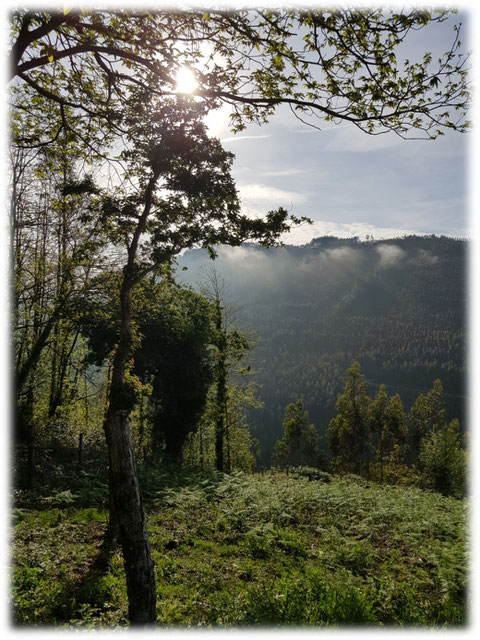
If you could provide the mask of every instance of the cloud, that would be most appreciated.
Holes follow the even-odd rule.
[[[432,255],[431,251],[423,249],[419,249],[416,256],[411,262],[423,264],[436,264],[439,259],[437,255]]]
[[[265,177],[285,177],[299,175],[308,173],[313,170],[309,169],[289,168],[291,169],[283,169],[268,171],[261,172],[261,175]]]
[[[303,203],[307,198],[307,194],[280,189],[270,186],[259,184],[245,184],[237,186],[239,191],[242,204],[242,210],[253,217],[264,215],[267,210],[275,209],[281,206],[286,208]]]
[[[265,134],[267,135],[256,135],[236,136],[224,138],[220,139],[222,143],[230,142],[234,142],[244,140],[263,139],[273,137],[269,134]]]
[[[349,238],[357,236],[361,239],[366,239],[367,235],[377,239],[387,239],[409,235],[425,235],[410,228],[390,227],[380,227],[365,223],[358,222],[349,224],[330,221],[314,221],[312,225],[305,223],[294,228],[289,232],[283,234],[281,240],[287,244],[296,245],[306,244],[316,237],[327,236],[335,236],[341,238]]]
[[[379,266],[382,268],[386,268],[394,266],[405,256],[405,251],[396,245],[386,244],[376,246],[376,250],[379,255]]]

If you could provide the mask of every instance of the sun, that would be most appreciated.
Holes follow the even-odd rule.
[[[189,94],[193,93],[198,87],[198,83],[193,72],[190,68],[186,67],[181,67],[178,71],[176,77],[176,91],[180,93]]]

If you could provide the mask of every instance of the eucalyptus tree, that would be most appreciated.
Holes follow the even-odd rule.
[[[344,392],[338,396],[336,404],[337,415],[330,422],[327,429],[327,437],[333,457],[334,465],[345,471],[356,473],[361,473],[368,440],[369,424],[369,411],[370,399],[366,393],[366,384],[358,362],[353,361],[346,373]]]
[[[302,400],[298,399],[295,403],[288,404],[286,408],[283,423],[283,437],[276,443],[273,454],[274,461],[284,468],[289,464],[296,466],[300,466],[302,464],[313,465],[317,462],[318,450],[317,436],[314,424],[309,422],[308,412],[304,408]]]

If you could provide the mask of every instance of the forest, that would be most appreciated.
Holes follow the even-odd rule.
[[[348,122],[367,136],[385,132],[434,140],[446,131],[460,135],[468,130],[469,76],[457,25],[443,57],[400,61],[395,54],[405,40],[456,16],[451,11],[320,9],[265,10],[102,10],[65,8],[61,10],[14,9],[9,16],[9,84],[10,326],[12,375],[10,588],[11,622],[15,627],[196,627],[393,625],[435,628],[464,625],[468,619],[466,359],[466,241],[430,235],[382,241],[322,237],[302,247],[279,246],[281,236],[295,225],[310,222],[280,205],[255,216],[242,205],[233,174],[234,156],[209,131],[205,116],[229,104],[232,135],[275,118],[276,107],[287,106],[303,124]]]
[[[418,395],[427,392],[437,378],[442,382],[447,415],[465,424],[467,397],[466,355],[468,241],[436,236],[411,236],[379,241],[328,237],[315,239],[305,246],[288,246],[266,250],[253,245],[236,248],[221,247],[215,266],[219,278],[224,280],[232,315],[245,332],[252,332],[258,341],[250,355],[251,371],[250,380],[256,384],[263,406],[248,412],[252,433],[260,442],[259,456],[263,464],[269,465],[274,444],[281,434],[281,421],[286,405],[301,397],[326,449],[325,431],[329,421],[334,416],[336,399],[343,388],[343,377],[352,360],[359,360],[371,395],[384,383],[391,394],[399,393],[407,410]],[[194,287],[199,287],[210,262],[205,251],[195,250],[183,254],[179,260],[178,278]]]

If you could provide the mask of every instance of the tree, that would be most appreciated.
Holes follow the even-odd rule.
[[[419,454],[421,446],[421,442],[423,438],[427,438],[433,433],[445,427],[446,425],[446,413],[444,405],[442,382],[438,379],[434,381],[432,388],[425,394],[420,394],[416,399],[410,410],[407,419],[410,449],[410,455],[414,461]]]
[[[399,394],[395,393],[390,399],[385,414],[385,445],[383,449],[390,467],[398,467],[403,458],[407,435],[407,429],[405,423],[405,416],[402,402]]]
[[[422,440],[419,457],[419,465],[425,485],[445,495],[449,495],[459,498],[465,496],[466,488],[467,460],[465,451],[461,444],[458,419],[454,419],[449,424],[431,432],[429,436]]]
[[[246,416],[246,410],[260,408],[263,404],[257,399],[255,385],[251,383],[246,385],[231,382],[227,385],[226,392],[227,396],[225,410],[225,437],[223,441],[223,457],[226,471],[241,470],[247,472],[252,471],[255,465],[256,451],[258,441],[251,436]],[[184,459],[188,464],[199,467],[203,470],[207,468],[217,468],[216,442],[217,410],[217,404],[216,391],[213,385],[205,410],[196,430],[190,433],[185,445],[183,453]]]
[[[337,416],[330,421],[327,430],[327,436],[333,459],[333,466],[348,472],[359,473],[363,465],[368,435],[368,409],[370,400],[366,394],[366,385],[358,362],[353,361],[346,373],[344,393],[339,395],[336,404]]]
[[[295,403],[291,403],[286,407],[283,423],[283,436],[275,445],[273,456],[274,460],[283,468],[289,465],[300,466],[301,464],[314,465],[318,454],[317,436],[315,428],[313,424],[309,422],[308,413],[304,408],[302,400],[298,399]]]
[[[238,386],[232,383],[232,377],[250,372],[250,367],[240,366],[251,346],[251,337],[239,330],[236,325],[233,318],[235,310],[228,300],[227,286],[218,273],[213,262],[204,276],[203,294],[211,300],[213,309],[213,323],[214,329],[213,340],[215,365],[214,369],[215,391],[215,451],[216,467],[218,471],[231,471],[230,440],[230,428],[235,422],[237,415],[237,408],[231,407],[233,414],[229,416],[229,404],[233,405],[232,400],[235,395],[239,398],[238,394],[233,394],[233,387]],[[226,452],[227,460],[223,457]]]
[[[464,131],[468,98],[467,62],[460,49],[460,28],[456,26],[451,46],[442,58],[435,63],[428,52],[421,60],[399,63],[395,50],[413,34],[430,24],[444,21],[451,15],[450,11],[358,9],[310,10],[243,10],[235,11],[190,9],[186,11],[64,10],[33,11],[22,8],[11,13],[10,76],[37,98],[30,107],[43,127],[35,127],[18,140],[27,144],[43,144],[57,140],[61,131],[69,130],[97,150],[111,136],[122,132],[122,105],[131,88],[146,88],[164,96],[175,92],[177,69],[187,67],[194,69],[199,86],[196,93],[213,109],[223,101],[233,106],[232,122],[239,130],[249,121],[264,122],[279,104],[288,104],[294,113],[302,119],[317,115],[326,120],[351,122],[368,133],[392,130],[404,137],[413,129],[425,137],[436,137],[444,127]]]
[[[12,188],[11,192],[12,234],[12,298],[13,358],[16,398],[15,440],[27,444],[29,461],[29,476],[32,481],[33,461],[33,447],[38,424],[46,435],[56,421],[56,413],[62,403],[71,400],[83,366],[78,360],[73,367],[80,338],[77,320],[84,296],[92,290],[95,272],[104,264],[103,250],[106,239],[98,223],[98,193],[91,177],[87,175],[79,176],[77,148],[73,144],[70,148],[56,149],[52,148],[36,150],[12,149]],[[39,399],[46,394],[49,400],[40,406]],[[67,148],[70,141],[61,137]]]
[[[211,349],[214,338],[212,323],[213,310],[209,301],[192,290],[180,286],[167,277],[161,283],[145,282],[142,288],[143,309],[136,320],[142,343],[136,351],[133,372],[152,386],[148,414],[152,422],[151,438],[155,453],[162,450],[169,459],[178,464],[181,459],[182,449],[188,435],[196,431],[207,401],[208,392],[213,380],[214,368]]]
[[[369,422],[369,430],[373,440],[372,445],[373,450],[380,463],[380,481],[383,482],[383,467],[385,451],[385,432],[386,414],[389,403],[384,384],[381,384],[377,394],[369,406],[368,418]]]
[[[386,393],[384,384],[381,384],[376,396],[370,404],[368,412],[369,426],[372,442],[373,450],[380,464],[380,481],[383,482],[385,461],[389,459],[397,464],[402,453],[402,449],[406,439],[406,429],[402,402],[398,392],[389,399]]]
[[[132,320],[132,289],[143,277],[165,265],[182,250],[198,244],[210,248],[217,243],[238,244],[247,239],[255,239],[269,246],[288,225],[289,214],[283,209],[269,212],[265,219],[253,219],[241,214],[234,184],[230,174],[232,155],[224,151],[218,140],[208,138],[202,119],[203,107],[189,100],[180,100],[158,105],[143,90],[134,93],[128,114],[130,147],[122,153],[129,168],[126,179],[135,186],[134,192],[123,192],[121,188],[104,198],[103,215],[112,243],[125,242],[127,259],[123,268],[119,296],[116,345],[112,362],[109,401],[104,427],[110,455],[110,470],[111,516],[118,524],[126,569],[130,621],[145,624],[155,619],[155,585],[142,505],[135,469],[128,418],[133,405],[129,364],[136,346],[135,332]]]

